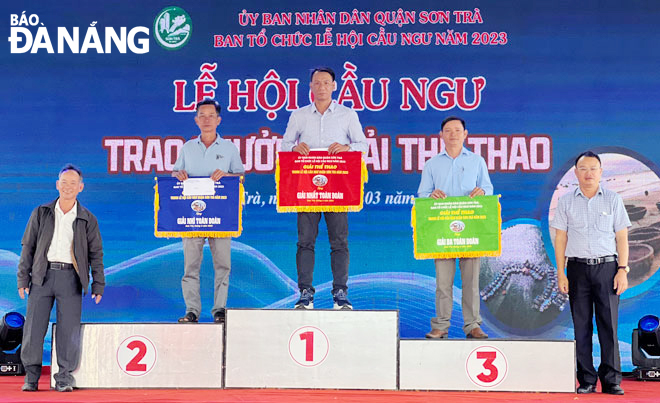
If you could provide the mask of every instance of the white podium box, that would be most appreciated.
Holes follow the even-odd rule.
[[[100,323],[98,324],[82,324],[81,337],[81,359],[78,367],[73,373],[77,387],[82,388],[222,388],[223,324],[132,324]],[[56,326],[53,324],[51,386],[55,385],[54,374],[58,371],[56,347]]]
[[[401,390],[490,390],[494,391],[575,392],[575,341],[501,340],[494,339],[474,340],[400,340],[400,355],[399,378]]]
[[[398,311],[271,310],[228,310],[225,352],[225,388],[317,388],[340,389],[397,389]]]

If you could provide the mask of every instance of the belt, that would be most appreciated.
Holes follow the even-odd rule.
[[[590,265],[596,265],[609,262],[615,262],[617,259],[615,255],[608,255],[610,256],[606,256],[595,258],[585,258],[569,257],[567,261],[571,261],[585,264]]]
[[[54,262],[49,262],[49,264],[48,268],[54,270],[73,270],[74,268],[73,264],[68,263]]]

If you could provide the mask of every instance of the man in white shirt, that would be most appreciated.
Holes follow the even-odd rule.
[[[56,186],[60,196],[56,200],[38,207],[32,212],[22,240],[22,249],[17,274],[18,293],[22,299],[29,294],[22,343],[21,360],[27,372],[22,391],[36,391],[41,373],[44,340],[53,303],[57,301],[57,359],[59,370],[54,376],[57,390],[63,392],[72,391],[75,386],[72,371],[77,367],[80,354],[80,328],[82,295],[87,293],[91,267],[92,283],[92,298],[97,305],[101,300],[105,285],[102,242],[96,217],[77,201],[77,195],[83,190],[82,171],[68,163],[60,172]]]

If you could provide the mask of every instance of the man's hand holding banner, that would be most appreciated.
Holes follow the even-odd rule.
[[[242,210],[244,195],[243,186],[238,176],[225,176],[215,183],[209,178],[192,178],[182,182],[173,177],[161,177],[156,179],[154,203],[155,237],[239,237],[242,231]],[[210,181],[209,185],[202,182],[206,180]],[[183,186],[190,181],[190,186]]]
[[[331,155],[326,151],[311,151],[307,156],[294,152],[280,152],[276,168],[277,200],[277,212],[356,212],[361,210],[363,206],[364,183],[367,182],[367,171],[361,152],[343,152]]]
[[[412,211],[412,221],[414,244],[414,254],[416,259],[428,259],[489,256],[499,256],[501,252],[501,211],[498,194],[493,196],[461,197],[448,197],[444,199],[422,198],[416,198]]]

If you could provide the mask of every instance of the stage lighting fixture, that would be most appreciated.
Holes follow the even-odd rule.
[[[638,324],[638,328],[633,330],[632,343],[632,359],[633,363],[636,367],[634,373],[638,380],[651,380],[660,381],[660,319],[654,315],[646,315],[639,320]]]
[[[0,375],[21,375],[25,373],[20,357],[23,329],[25,318],[19,312],[9,312],[3,316],[0,326]]]

